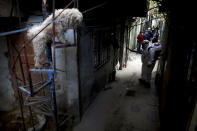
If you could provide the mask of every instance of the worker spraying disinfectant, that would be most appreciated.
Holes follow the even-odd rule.
[[[149,88],[150,86],[151,77],[153,68],[154,68],[156,61],[158,58],[160,54],[161,50],[161,46],[157,40],[158,39],[153,39],[152,42],[148,41],[149,40],[144,40],[142,44],[142,48],[143,50],[141,58],[142,64],[142,72],[141,77],[143,77],[139,79],[140,82],[144,84],[145,84],[145,86]]]

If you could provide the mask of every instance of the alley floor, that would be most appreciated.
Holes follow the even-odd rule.
[[[141,69],[141,54],[132,53],[129,61],[127,67],[117,71],[116,76],[116,81],[107,85],[106,86],[107,90],[102,90],[95,99],[90,106],[84,115],[81,121],[74,129],[74,131],[158,131],[159,126],[158,105],[158,100],[156,92],[152,84],[151,88],[146,88],[138,82],[139,77],[140,79]],[[155,74],[156,67],[152,73]],[[154,78],[154,74],[152,77]]]

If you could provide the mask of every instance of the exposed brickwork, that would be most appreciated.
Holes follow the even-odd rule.
[[[18,51],[22,48],[24,43],[28,44],[26,47],[27,57],[29,65],[30,68],[34,68],[34,55],[33,48],[31,44],[32,43],[27,43],[28,40],[26,38],[24,33],[20,34],[14,35],[8,37],[9,58],[10,68],[10,69],[12,73],[12,80],[13,86],[16,92],[17,92],[17,81],[19,86],[24,85],[23,76],[24,73],[24,77],[26,85],[29,84],[29,79],[28,75],[26,62],[25,57],[24,49],[23,48],[20,52],[21,64],[20,63],[19,56],[16,50],[17,49]],[[31,76],[33,84],[43,81],[47,80],[47,75],[43,74],[39,74],[31,73]],[[50,93],[48,88],[44,91],[47,92],[46,94]],[[43,65],[46,61],[46,57],[45,55],[43,61],[44,59]],[[18,93],[16,93],[16,99],[18,99]],[[14,72],[17,77],[17,80],[15,79]],[[40,94],[43,95],[43,93]],[[18,56],[18,60],[17,58]]]

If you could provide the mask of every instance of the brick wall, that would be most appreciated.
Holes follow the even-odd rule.
[[[27,68],[27,64],[26,64],[24,48],[20,51],[20,55],[18,55],[17,50],[19,51],[23,46],[23,44],[29,44],[26,46],[27,58],[30,68],[34,68],[34,55],[33,48],[31,43],[27,43],[28,41],[25,35],[25,33],[20,33],[22,34],[13,35],[8,37],[9,58],[9,63],[10,69],[12,72],[12,78],[13,86],[16,92],[17,92],[17,83],[18,81],[18,86],[25,85],[25,84],[28,85],[29,81],[28,73]],[[31,73],[31,76],[33,84],[46,80],[48,79],[47,75],[43,74],[39,74]],[[48,92],[44,94],[49,94],[49,91],[48,88],[43,92]],[[46,62],[46,56],[44,56],[44,62]],[[14,73],[16,74],[17,79],[15,78]],[[17,97],[17,93],[15,93],[16,95],[16,99]],[[23,81],[23,77],[25,80],[26,81]],[[20,57],[21,59],[21,64],[20,61]],[[24,73],[24,77],[23,76]]]

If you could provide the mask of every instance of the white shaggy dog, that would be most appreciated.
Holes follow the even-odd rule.
[[[68,29],[74,29],[82,22],[83,18],[82,14],[78,9],[74,8],[70,9],[65,9],[63,12],[63,9],[59,9],[55,10],[55,17],[58,16],[55,21],[55,33],[60,42],[64,44],[68,45],[68,41],[66,40],[64,36],[64,32]],[[45,50],[46,46],[47,43],[52,41],[52,24],[49,25],[49,26],[45,28],[42,32],[35,37],[32,41],[34,53],[35,57],[34,55],[35,67],[37,68],[41,68],[42,66],[42,55]],[[27,33],[27,37],[30,39],[32,38],[40,31],[50,22],[53,20],[52,16],[53,16],[52,14],[44,20],[42,24],[33,26]]]

